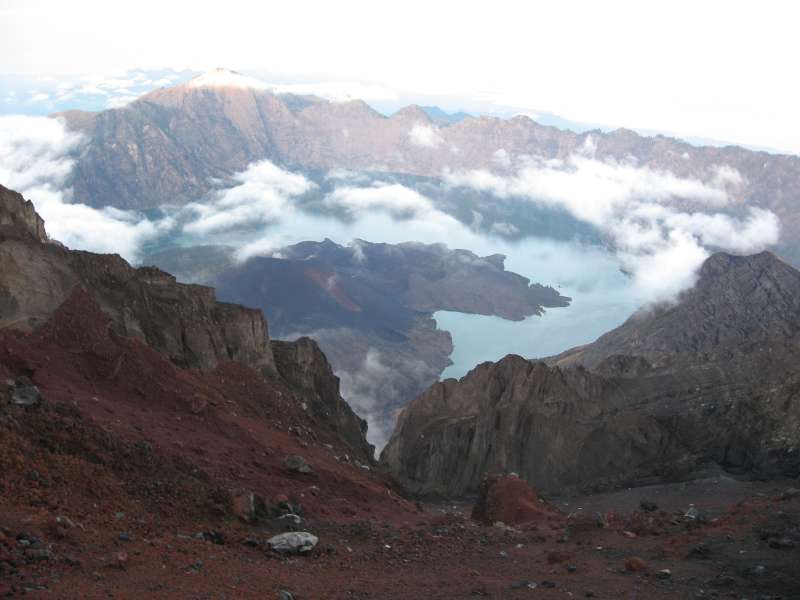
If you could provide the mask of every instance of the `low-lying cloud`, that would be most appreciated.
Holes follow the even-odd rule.
[[[514,166],[502,174],[487,170],[445,171],[443,180],[451,187],[464,187],[489,193],[501,199],[519,199],[546,207],[564,210],[577,219],[595,226],[609,241],[626,270],[632,273],[640,297],[644,302],[668,300],[693,283],[697,270],[712,248],[741,253],[752,253],[776,243],[779,237],[779,220],[771,211],[754,207],[734,212],[731,208],[731,197],[745,182],[739,172],[726,165],[716,167],[707,181],[679,177],[670,172],[639,166],[634,163],[595,159],[590,147],[563,160],[544,160],[528,157],[518,158]],[[511,164],[505,155],[505,167]]]
[[[352,218],[363,219],[372,214],[386,214],[394,219],[404,221],[403,225],[409,236],[405,241],[412,241],[420,236],[427,240],[434,236],[441,236],[434,241],[447,241],[454,232],[465,229],[464,225],[454,217],[438,209],[430,199],[417,191],[403,185],[394,183],[375,182],[371,185],[359,187],[349,185],[337,188],[325,197],[323,203],[327,208],[343,210]]]
[[[212,201],[205,203],[194,203],[188,205],[182,210],[192,216],[182,229],[187,233],[201,235],[217,233],[240,227],[274,223],[282,220],[294,212],[293,198],[302,195],[316,185],[301,175],[281,169],[267,159],[250,165],[246,170],[233,176],[234,186],[219,192]]]
[[[437,146],[443,142],[443,140],[436,130],[431,126],[420,124],[415,124],[409,132],[409,139],[412,144],[418,146],[432,148]]]
[[[10,115],[0,117],[0,183],[21,193],[34,202],[37,212],[43,217],[49,236],[70,247],[102,253],[117,253],[130,260],[135,260],[142,243],[157,236],[171,226],[170,219],[153,222],[134,213],[109,207],[98,209],[80,203],[70,202],[73,194],[67,183],[76,157],[86,140],[82,135],[68,131],[62,121],[53,118]]]

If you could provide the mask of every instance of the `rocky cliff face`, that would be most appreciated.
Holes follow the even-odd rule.
[[[381,460],[415,492],[454,495],[475,491],[485,471],[514,471],[538,488],[548,493],[616,487],[660,480],[678,479],[708,468],[766,476],[797,476],[800,470],[797,447],[800,442],[800,381],[794,365],[800,352],[800,304],[800,274],[773,255],[766,253],[750,257],[714,255],[703,266],[698,284],[675,305],[640,314],[593,344],[552,360],[550,364],[510,356],[496,363],[483,363],[459,381],[449,380],[436,384],[405,408]]]
[[[684,292],[678,302],[640,310],[618,328],[604,335],[588,346],[571,350],[549,360],[553,364],[564,366],[579,364],[592,368],[613,355],[627,355],[643,357],[656,366],[672,366],[676,368],[687,362],[720,361],[755,352],[781,340],[794,340],[800,331],[800,272],[767,251],[756,255],[743,257],[720,253],[711,256],[701,268],[696,286]]]
[[[48,243],[43,224],[30,202],[25,202],[20,195],[3,188],[0,192],[0,216],[4,224],[0,229],[0,329],[12,329],[24,332],[36,331],[80,288],[88,290],[92,299],[110,319],[111,330],[118,336],[138,339],[165,356],[176,366],[208,372],[233,361],[254,369],[268,379],[278,379],[284,374],[290,387],[296,387],[298,403],[306,392],[312,394],[314,412],[326,425],[340,434],[361,458],[367,460],[373,455],[364,438],[364,425],[338,394],[338,381],[320,350],[303,352],[312,342],[299,343],[295,353],[283,351],[279,370],[276,363],[265,320],[260,310],[217,301],[212,287],[177,283],[172,275],[152,267],[134,268],[117,255],[103,255],[69,250],[56,243]]]
[[[269,344],[265,320],[259,311],[217,302],[212,287],[178,284],[171,275],[154,268],[135,269],[118,256],[70,251],[56,244],[46,244],[30,235],[27,228],[0,232],[0,326],[29,331],[46,321],[77,285],[89,289],[102,309],[111,316],[114,330],[120,335],[138,338],[167,356],[178,366],[208,370],[225,361],[236,360],[267,373],[274,373],[275,367]]]
[[[283,341],[273,340],[271,344],[278,371],[284,380],[309,403],[312,414],[327,424],[351,446],[359,451],[361,455],[372,456],[375,449],[366,442],[367,423],[355,416],[350,407],[340,396],[339,382],[325,356],[315,341],[305,336],[293,341]],[[354,421],[359,423],[359,428],[353,427]]]
[[[0,185],[0,228],[5,228],[11,231],[21,231],[26,232],[32,237],[42,242],[48,241],[43,221],[36,212],[32,202],[25,200],[21,194]]]

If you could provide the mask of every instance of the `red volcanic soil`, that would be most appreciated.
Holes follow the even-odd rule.
[[[659,599],[664,598],[800,598],[800,495],[780,493],[791,484],[740,484],[751,499],[732,504],[725,494],[711,492],[702,499],[709,515],[683,516],[692,498],[692,487],[657,489],[673,505],[645,509],[612,495],[580,500],[556,519],[538,519],[537,496],[514,481],[497,490],[496,507],[528,507],[511,515],[516,526],[485,526],[467,517],[469,504],[429,505],[424,511],[400,497],[386,477],[349,458],[347,448],[315,423],[280,381],[268,381],[238,364],[227,364],[208,374],[178,369],[142,343],[110,334],[107,319],[86,293],[78,290],[44,328],[31,335],[0,331],[0,595],[40,598],[328,599],[587,598]],[[287,502],[301,505],[304,521],[298,528],[314,533],[321,540],[313,552],[303,557],[281,557],[267,550],[266,539],[288,528],[277,507]],[[27,376],[39,389],[43,400],[29,407],[12,404],[4,382]],[[259,519],[248,523],[234,516],[234,499],[242,492],[256,492],[266,503]],[[299,454],[314,468],[310,475],[287,471],[282,459]]]
[[[304,271],[308,278],[312,280],[315,284],[325,291],[341,306],[347,310],[353,312],[361,312],[362,308],[350,298],[346,291],[338,284],[337,280],[338,274],[333,270],[324,270],[313,267],[307,267]]]

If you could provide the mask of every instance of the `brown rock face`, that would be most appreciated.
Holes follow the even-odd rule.
[[[542,500],[534,489],[516,475],[489,475],[483,479],[478,490],[478,498],[472,512],[472,518],[487,525],[501,522],[507,525],[516,525],[564,521],[565,517],[558,509]]]
[[[550,364],[509,356],[496,363],[483,363],[459,381],[449,380],[436,384],[402,411],[394,436],[382,454],[382,461],[414,492],[456,495],[476,490],[484,472],[513,471],[545,493],[599,489],[687,477],[699,470],[710,468],[767,476],[798,476],[800,465],[795,449],[800,439],[800,404],[795,393],[800,383],[795,366],[800,350],[800,273],[768,253],[747,257],[714,254],[703,267],[698,284],[676,304],[632,317],[630,321],[591,344],[553,359]]]
[[[341,396],[339,390],[339,378],[335,376],[325,356],[315,341],[305,336],[291,342],[272,340],[271,345],[278,371],[282,378],[304,398],[309,404],[308,408],[315,417],[324,422],[352,447],[358,450],[362,455],[371,457],[375,449],[366,442],[367,423],[355,415],[350,407]]]
[[[36,212],[32,203],[24,199],[21,194],[0,185],[0,228],[26,232],[34,238],[42,242],[47,242],[47,237],[43,221]]]
[[[56,244],[46,244],[43,222],[28,203],[21,202],[21,196],[4,188],[0,192],[0,201],[5,206],[18,207],[19,217],[5,219],[14,225],[0,230],[0,326],[29,331],[41,324],[65,301],[77,285],[92,291],[95,300],[110,317],[116,334],[141,339],[180,366],[208,370],[224,361],[235,360],[267,373],[274,373],[274,360],[269,346],[266,323],[260,311],[217,302],[212,287],[178,284],[170,274],[153,268],[134,268],[117,255],[104,255],[68,250]]]
[[[307,396],[314,416],[339,435],[362,460],[370,461],[373,449],[365,441],[365,425],[352,411],[338,393],[338,383],[324,355],[310,339],[278,346],[281,357],[279,374],[263,315],[259,310],[216,301],[214,289],[206,286],[180,284],[169,274],[152,267],[134,268],[117,255],[102,255],[69,250],[57,244],[47,242],[42,221],[20,195],[2,188],[0,192],[0,279],[0,327],[28,332],[39,329],[62,306],[79,291],[96,304],[109,319],[111,331],[118,336],[138,339],[165,356],[178,367],[210,371],[233,361],[250,367],[268,379],[284,376],[289,386],[296,389],[298,403]],[[199,413],[205,407],[199,398],[196,409]]]

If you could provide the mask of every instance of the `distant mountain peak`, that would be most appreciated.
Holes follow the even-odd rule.
[[[197,76],[188,81],[186,85],[193,88],[227,88],[250,89],[257,89],[261,90],[268,89],[268,84],[258,79],[244,75],[235,71],[223,68],[217,68]]]

